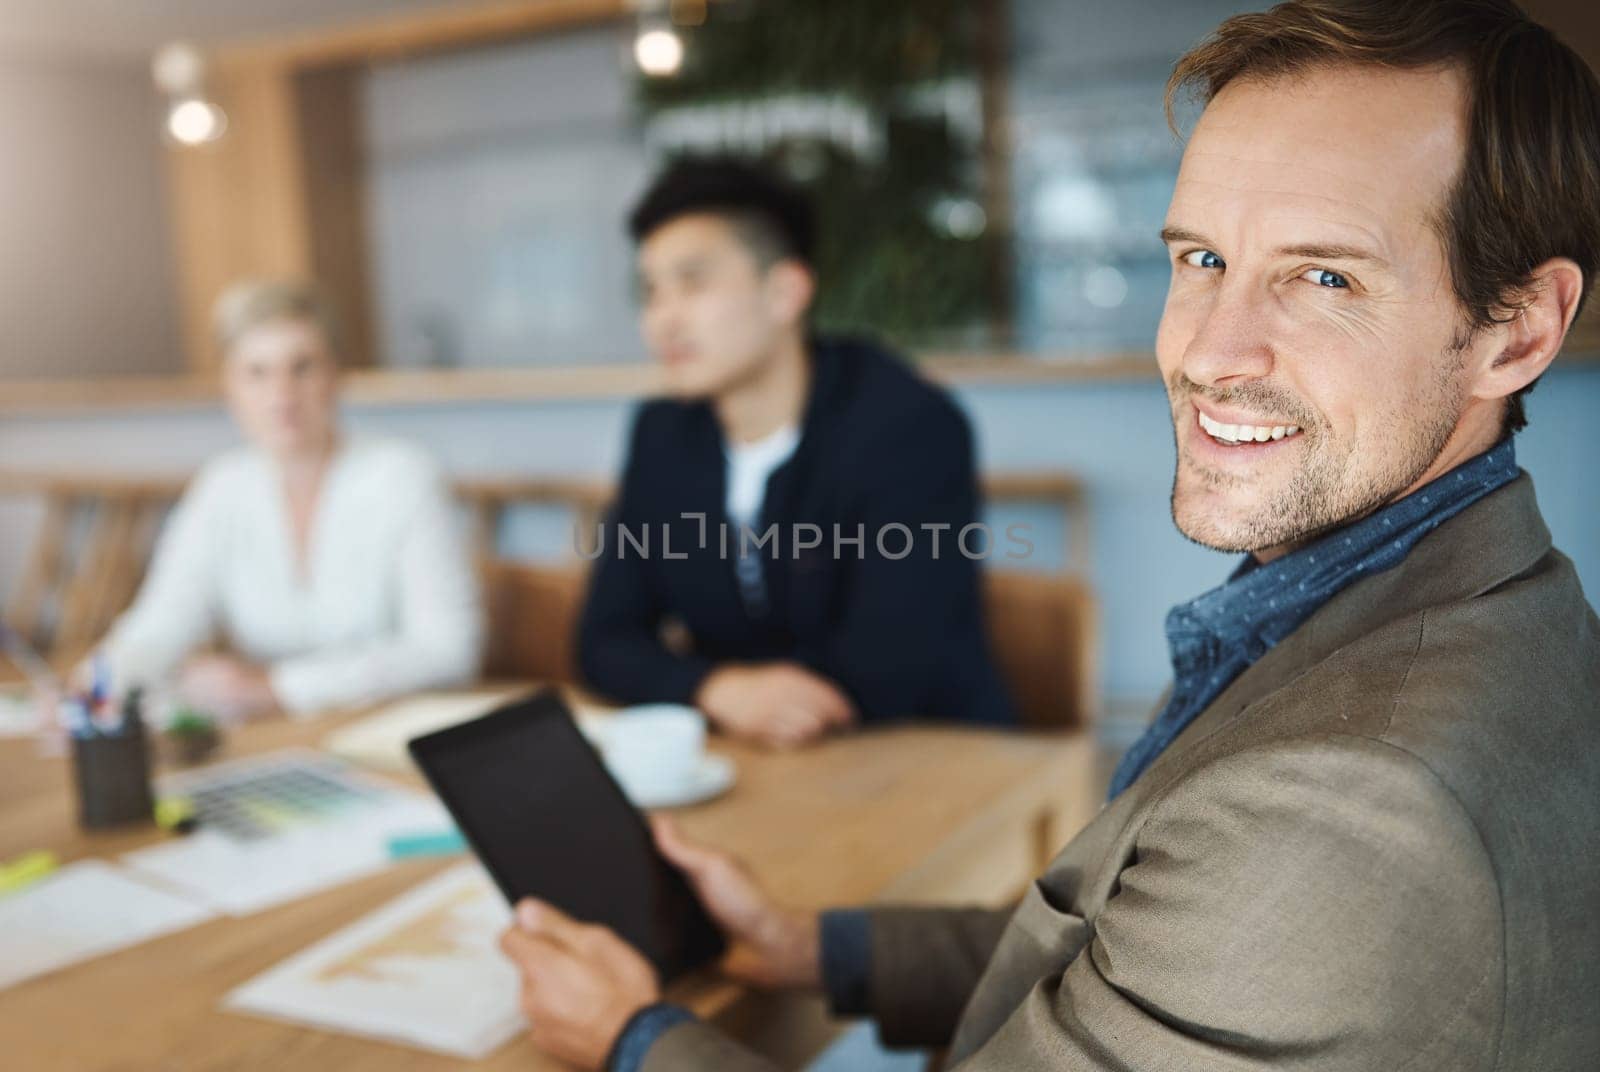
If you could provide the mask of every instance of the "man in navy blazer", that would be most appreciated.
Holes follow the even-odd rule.
[[[623,702],[677,702],[698,705],[723,731],[772,746],[794,746],[856,722],[911,717],[1003,724],[1015,719],[988,654],[979,603],[978,560],[1026,549],[980,525],[970,428],[954,402],[896,357],[866,342],[814,338],[807,323],[816,285],[812,264],[813,221],[800,193],[753,165],[726,159],[697,159],[672,165],[647,191],[628,221],[637,246],[643,338],[663,369],[667,397],[646,403],[636,415],[618,503],[590,550],[596,561],[578,638],[581,669],[591,686]]]

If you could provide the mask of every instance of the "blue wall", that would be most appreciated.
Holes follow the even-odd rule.
[[[1093,577],[1104,607],[1102,688],[1111,701],[1136,707],[1157,696],[1169,672],[1161,629],[1166,608],[1221,581],[1235,559],[1193,546],[1175,532],[1168,510],[1173,451],[1171,427],[1163,392],[1153,381],[1136,383],[965,387],[957,393],[974,420],[983,467],[996,471],[1069,469],[1086,479],[1093,513]],[[631,402],[609,400],[593,402],[491,403],[429,407],[353,408],[348,418],[353,429],[412,437],[433,449],[453,473],[610,477],[620,462]],[[1591,597],[1600,584],[1600,367],[1554,369],[1530,399],[1531,426],[1519,438],[1519,460],[1534,475],[1543,509],[1558,546],[1572,557]],[[10,418],[0,421],[0,466],[81,470],[113,464],[132,471],[188,469],[234,438],[225,416],[212,410],[176,410],[117,416]],[[568,519],[554,511],[530,511],[510,518],[500,540],[508,553],[538,558],[564,555],[571,539]],[[13,579],[38,513],[30,503],[0,499],[0,585]],[[1023,509],[992,518],[997,523],[1031,523],[1038,552],[1027,568],[1052,568],[1060,562],[1061,524],[1048,511]]]
[[[1180,536],[1170,520],[1169,503],[1174,449],[1169,411],[1163,389],[1154,384],[1076,385],[1070,388],[974,388],[961,393],[979,428],[984,465],[999,469],[1058,467],[1080,472],[1089,482],[1094,518],[1094,578],[1104,604],[1104,688],[1109,697],[1133,701],[1154,696],[1165,685],[1168,669],[1162,626],[1167,608],[1220,582],[1239,559],[1195,546]],[[1529,399],[1530,426],[1518,437],[1518,461],[1534,478],[1541,506],[1557,546],[1574,559],[1592,604],[1600,586],[1600,368],[1553,369]]]

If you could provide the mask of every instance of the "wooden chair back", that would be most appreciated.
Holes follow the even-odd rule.
[[[990,569],[983,574],[984,609],[992,655],[1025,727],[1081,730],[1091,725],[1097,716],[1098,606],[1088,582],[1080,576]]]
[[[489,559],[480,566],[487,621],[485,672],[487,677],[573,683],[579,679],[576,651],[576,632],[584,596],[586,571],[571,565],[542,565]]]
[[[1094,721],[1096,713],[1097,606],[1089,586],[1078,577],[990,569],[983,577],[984,604],[992,655],[1024,723],[1028,728],[1084,729]],[[494,560],[482,570],[490,633],[485,672],[491,677],[574,682],[578,680],[575,638],[584,597],[585,571],[575,565],[543,565]]]
[[[7,611],[7,621],[58,662],[72,660],[104,634],[133,597],[142,578],[160,519],[184,487],[182,477],[104,478],[51,474],[0,473],[0,491],[38,494],[46,512],[30,560]],[[991,474],[984,479],[984,496],[992,503],[1027,501],[1053,503],[1064,511],[1064,572],[984,571],[984,601],[994,657],[1028,726],[1082,727],[1094,719],[1097,606],[1087,581],[1088,523],[1081,485],[1071,474]],[[570,509],[581,530],[591,534],[611,494],[610,486],[592,481],[552,479],[457,480],[455,490],[473,517],[489,627],[486,671],[495,676],[574,682],[578,676],[574,634],[585,588],[586,565],[574,556],[559,564],[519,563],[496,558],[496,536],[505,511],[523,504],[555,504]]]
[[[145,573],[162,518],[182,493],[188,478],[180,475],[99,476],[57,472],[0,471],[0,494],[34,498],[42,502],[45,514],[4,616],[9,624],[54,661],[71,662],[102,637],[132,600]],[[492,564],[495,535],[506,509],[523,503],[552,503],[572,509],[581,531],[592,533],[610,494],[608,485],[592,481],[553,479],[458,480],[452,488],[468,512],[479,562]],[[512,585],[510,598],[525,598],[524,586]]]
[[[553,478],[505,478],[501,479],[459,479],[453,482],[453,491],[468,513],[472,530],[472,540],[480,562],[497,558],[499,529],[507,511],[520,506],[554,505],[570,511],[580,537],[588,547],[612,497],[612,486],[605,481]]]
[[[5,616],[11,627],[55,662],[65,663],[77,658],[99,639],[131,601],[141,582],[161,519],[183,488],[182,478],[106,478],[51,474],[0,473],[0,492],[35,496],[43,501],[44,517]]]

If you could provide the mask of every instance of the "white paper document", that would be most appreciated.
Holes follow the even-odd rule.
[[[511,920],[510,910],[483,870],[474,863],[456,866],[236,989],[224,998],[224,1008],[404,1044],[449,1055],[475,1059],[488,1056],[523,1029],[517,971],[497,948],[498,936]]]
[[[32,736],[40,730],[41,716],[38,700],[25,689],[11,688],[0,688],[0,737],[19,737]]]
[[[370,715],[333,732],[324,739],[323,746],[333,754],[352,761],[392,770],[410,770],[413,766],[406,746],[412,738],[452,726],[486,714],[527,689],[495,689],[420,694],[392,702]]]
[[[389,864],[388,842],[391,837],[451,829],[452,820],[437,798],[345,769],[341,762],[308,750],[288,750],[204,769],[161,781],[161,795],[188,795],[201,814],[197,833],[124,854],[122,863],[221,912],[236,916],[248,914],[373,873]]]
[[[140,882],[101,860],[86,860],[71,864],[23,889],[0,896],[0,988],[194,925],[214,915],[203,906]]]

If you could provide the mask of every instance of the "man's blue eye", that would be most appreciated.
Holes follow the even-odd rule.
[[[1225,264],[1221,258],[1213,252],[1208,250],[1196,250],[1184,255],[1183,260],[1188,264],[1194,267],[1206,269],[1217,269],[1224,268]]]
[[[1339,273],[1327,270],[1314,268],[1306,271],[1301,277],[1317,285],[1329,288],[1349,288],[1349,281]]]

